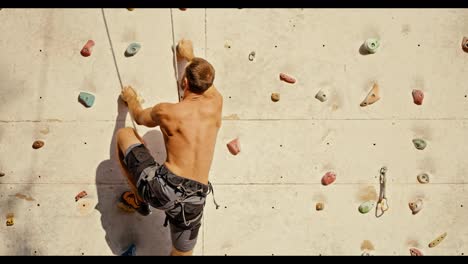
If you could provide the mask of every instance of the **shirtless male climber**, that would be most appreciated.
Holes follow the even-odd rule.
[[[208,178],[213,156],[218,131],[221,125],[223,98],[213,84],[215,73],[213,66],[205,60],[194,56],[192,42],[188,40],[180,40],[177,46],[177,56],[188,61],[180,84],[183,89],[183,100],[178,103],[160,103],[144,110],[137,99],[137,94],[133,88],[128,86],[122,90],[121,99],[127,103],[130,113],[137,124],[152,127],[159,126],[164,138],[167,155],[166,161],[161,165],[154,160],[142,139],[134,129],[128,127],[119,129],[116,135],[119,160],[123,174],[127,177],[132,191],[124,192],[121,197],[121,202],[128,207],[133,209],[145,216],[151,213],[150,207],[164,210],[166,215],[165,227],[169,221],[173,248],[170,255],[191,255],[196,243],[207,194],[212,190]]]

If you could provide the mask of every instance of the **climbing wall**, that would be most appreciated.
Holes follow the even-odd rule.
[[[215,84],[224,97],[223,119],[210,176],[220,208],[216,210],[209,196],[195,254],[200,255],[363,255],[409,255],[412,247],[427,255],[462,255],[468,251],[467,173],[468,95],[467,77],[468,53],[462,49],[462,38],[468,35],[468,10],[424,9],[188,9],[184,11],[177,9],[0,9],[0,84],[0,255],[119,255],[133,242],[139,255],[166,255],[170,250],[169,231],[163,227],[164,213],[155,210],[148,218],[117,209],[119,195],[128,188],[115,160],[115,130],[132,124],[126,108],[118,99],[122,84],[135,86],[148,107],[159,102],[178,102],[178,95],[172,49],[174,39],[187,38],[193,40],[196,55],[207,58],[216,68]],[[161,131],[138,127],[138,131],[148,143],[157,161],[162,162],[166,156]],[[380,169],[387,167],[385,187],[389,210],[377,218],[375,205],[380,195]],[[377,102],[363,107],[359,106],[376,82],[379,89]],[[95,95],[95,103],[89,109],[78,102],[80,91]],[[242,150],[236,156],[230,153],[225,145],[237,137]],[[374,54],[368,54],[363,43],[373,37],[380,45]],[[88,40],[96,42],[88,58],[79,53]],[[412,94],[413,89],[421,90],[425,96],[421,105],[414,104]],[[139,43],[142,48],[133,56],[124,56],[130,43]],[[328,171],[336,174],[336,180],[328,185],[322,184],[322,178]],[[414,215],[410,209],[409,202],[422,201],[422,209]],[[297,80],[293,85],[279,79],[280,73],[286,73]],[[374,203],[369,213],[362,214],[358,209],[365,202]],[[424,139],[426,147],[420,150],[413,143],[413,139]],[[429,183],[418,183],[417,175],[428,174]],[[447,236],[432,248],[428,245],[446,232]],[[315,98],[319,90],[327,97],[324,103]],[[37,139],[45,144],[39,150],[31,147]],[[75,195],[85,190],[87,195],[76,202]],[[272,93],[280,94],[279,101],[272,101]],[[324,209],[316,210],[317,203],[322,203]]]

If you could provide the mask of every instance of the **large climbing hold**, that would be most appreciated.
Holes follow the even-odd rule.
[[[464,37],[462,41],[462,49],[466,52],[468,52],[468,37]]]
[[[241,151],[240,149],[240,145],[239,138],[235,138],[227,144],[227,147],[229,151],[232,155],[236,155]]]
[[[408,204],[410,209],[411,210],[413,215],[417,214],[422,208],[423,207],[423,203],[422,199],[417,199],[416,201],[412,202],[411,202]]]
[[[322,185],[326,186],[332,184],[336,179],[336,174],[333,172],[328,172],[322,177],[321,181]]]
[[[430,179],[428,174],[426,173],[422,173],[418,175],[417,174],[417,179],[419,183],[424,184],[425,184],[429,183]]]
[[[92,40],[88,40],[87,42],[82,49],[80,53],[81,53],[82,56],[86,57],[90,56],[92,52],[92,48],[95,44],[96,43]]]
[[[79,102],[83,104],[84,106],[89,108],[90,107],[94,104],[95,98],[95,96],[89,93],[85,92],[80,92],[79,97]]]
[[[279,78],[280,76],[280,80],[281,80],[288,83],[294,84],[296,81],[297,80],[293,77],[284,73],[280,73]]]
[[[423,91],[414,89],[412,92],[413,100],[413,102],[417,105],[422,105],[424,97],[424,95]]]
[[[377,83],[374,83],[373,87],[372,88],[360,105],[362,107],[366,107],[364,106],[370,105],[374,103],[380,99],[379,90],[380,92],[379,87]]]
[[[361,214],[365,214],[372,210],[374,207],[375,206],[374,201],[368,201],[364,202],[360,205],[358,209]]]
[[[138,43],[131,43],[127,48],[125,52],[125,56],[128,57],[134,56],[140,49],[141,47],[142,46]]]
[[[420,150],[424,150],[426,148],[427,144],[423,139],[417,138],[415,139],[412,140],[412,141],[416,149]]]
[[[438,245],[439,244],[446,238],[447,234],[446,232],[444,233],[443,234],[439,236],[431,242],[430,242],[428,246],[431,248],[432,248]]]
[[[423,256],[423,254],[419,249],[415,248],[410,248],[410,255],[413,256]]]
[[[37,140],[33,142],[32,148],[34,149],[38,149],[44,146],[45,143],[43,142],[45,141]]]
[[[321,90],[315,95],[315,98],[321,102],[325,102],[327,99],[327,97],[325,93]]]
[[[378,49],[380,46],[380,39],[370,38],[366,40],[364,44],[364,47],[368,53],[372,54],[376,53]]]

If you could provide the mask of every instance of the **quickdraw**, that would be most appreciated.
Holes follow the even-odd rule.
[[[380,169],[380,176],[379,180],[380,186],[380,193],[378,201],[376,207],[376,217],[379,217],[383,215],[385,211],[387,211],[389,208],[385,192],[386,190],[386,177],[387,167],[385,166]]]

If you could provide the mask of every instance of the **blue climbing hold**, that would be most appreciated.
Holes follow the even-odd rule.
[[[90,107],[94,104],[95,98],[95,96],[89,93],[85,92],[80,92],[79,97],[79,102],[83,104],[85,106],[89,108]]]
[[[120,255],[122,256],[136,256],[136,248],[135,244],[131,244],[127,250]]]
[[[127,48],[125,52],[125,56],[128,57],[133,56],[140,50],[141,46],[139,43],[131,43]]]

